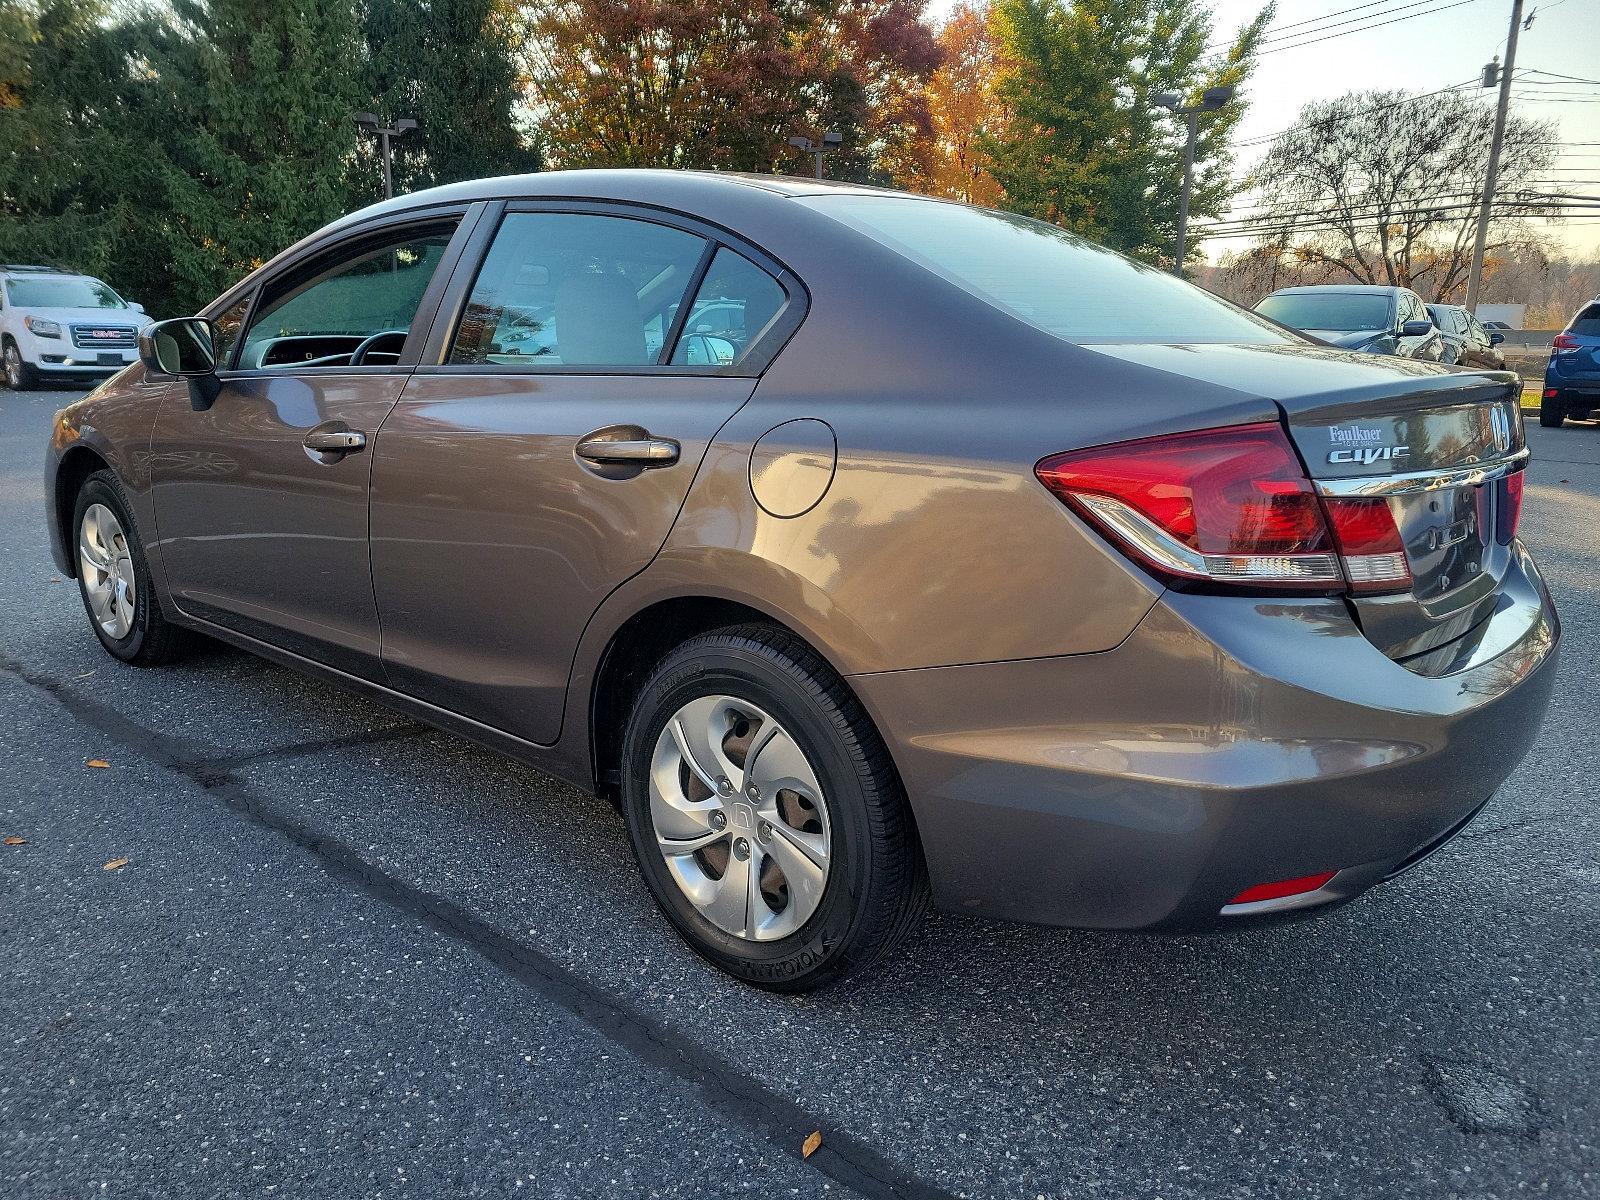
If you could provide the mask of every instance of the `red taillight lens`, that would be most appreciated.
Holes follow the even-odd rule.
[[[1244,585],[1328,589],[1344,582],[1333,544],[1316,495],[1280,425],[1269,423],[1156,437],[1051,456],[1037,464],[1036,473],[1045,486],[1126,551],[1160,571],[1181,578]]]
[[[1375,498],[1347,498],[1327,497],[1324,503],[1352,590],[1361,593],[1384,592],[1409,589],[1413,581],[1402,541],[1388,501]]]
[[[1517,471],[1502,480],[1500,495],[1500,516],[1496,529],[1497,542],[1508,544],[1516,535],[1522,508],[1525,472]]]
[[[1317,891],[1334,877],[1337,871],[1326,871],[1312,875],[1257,885],[1246,889],[1232,899],[1229,904],[1244,904],[1287,897]]]
[[[1560,352],[1575,350],[1580,347],[1580,343],[1576,337],[1564,332],[1553,338],[1552,346],[1555,351]]]

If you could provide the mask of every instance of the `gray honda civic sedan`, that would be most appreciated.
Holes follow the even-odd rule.
[[[48,455],[48,520],[58,564],[78,580],[92,633],[124,663],[166,664],[199,632],[343,685],[612,798],[621,808],[646,887],[691,948],[736,977],[777,990],[811,989],[882,960],[929,903],[987,917],[1110,929],[1234,929],[1339,906],[1420,861],[1473,819],[1531,746],[1549,697],[1560,631],[1543,582],[1516,535],[1526,457],[1516,377],[1332,349],[1046,224],[901,193],[769,177],[617,171],[557,173],[462,183],[378,204],[322,229],[255,271],[198,315],[149,327],[137,363],[58,415]]]

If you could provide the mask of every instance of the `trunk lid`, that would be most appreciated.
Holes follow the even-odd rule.
[[[1520,469],[1528,457],[1519,404],[1521,379],[1505,371],[1466,372],[1415,361],[1311,348],[1274,346],[1102,346],[1095,349],[1275,400],[1283,413],[1290,436],[1319,492],[1328,495],[1379,497],[1390,507],[1404,545],[1413,586],[1402,593],[1351,596],[1353,611],[1366,636],[1389,656],[1401,661],[1418,659],[1465,635],[1495,612],[1513,556],[1509,533],[1511,502],[1505,476]]]

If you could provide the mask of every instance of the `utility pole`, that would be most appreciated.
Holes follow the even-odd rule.
[[[1184,272],[1188,221],[1192,190],[1192,176],[1200,113],[1216,111],[1232,99],[1235,90],[1230,85],[1205,90],[1200,105],[1182,106],[1182,98],[1174,93],[1162,93],[1152,97],[1152,103],[1186,119],[1186,131],[1183,174],[1176,238],[1174,273],[1181,278]]]
[[[378,136],[380,146],[385,200],[393,197],[391,140],[403,137],[418,128],[418,122],[411,118],[399,118],[393,127],[384,127],[379,117],[371,113],[357,113],[353,119],[360,129]]]
[[[1474,312],[1478,302],[1488,231],[1497,182],[1500,158],[1508,115],[1518,36],[1522,23],[1523,0],[1513,0],[1505,61],[1499,80],[1500,90],[1468,280],[1466,306],[1469,312]]]

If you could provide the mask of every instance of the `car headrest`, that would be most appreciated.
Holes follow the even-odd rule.
[[[586,273],[570,275],[558,285],[554,305],[554,320],[558,353],[562,363],[574,365],[643,364],[648,361],[639,298],[631,282],[621,275]]]

